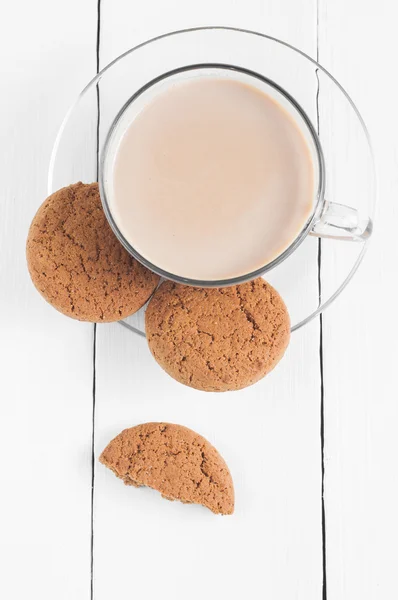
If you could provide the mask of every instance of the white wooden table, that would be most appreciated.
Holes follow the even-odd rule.
[[[0,212],[1,333],[0,426],[0,597],[6,600],[114,600],[118,598],[213,599],[267,598],[274,600],[370,600],[398,598],[398,536],[398,396],[395,378],[398,364],[396,302],[398,250],[395,231],[398,218],[397,8],[393,0],[202,0],[196,3],[179,0],[91,0],[3,2],[0,26],[0,169],[2,185]],[[294,334],[286,357],[276,371],[253,388],[220,398],[184,388],[165,376],[152,361],[144,341],[116,324],[96,326],[70,321],[46,305],[32,287],[25,264],[25,240],[30,220],[46,194],[47,169],[53,141],[66,109],[87,81],[113,58],[142,40],[170,30],[213,23],[255,29],[292,43],[319,61],[339,79],[358,104],[373,137],[379,175],[380,200],[375,239],[360,271],[338,301],[319,319]],[[96,461],[107,441],[124,427],[151,420],[165,420],[190,425],[215,443],[231,464],[238,493],[235,517],[218,518],[198,507],[162,501],[153,491],[127,489]],[[251,429],[252,444],[239,447],[240,428]]]

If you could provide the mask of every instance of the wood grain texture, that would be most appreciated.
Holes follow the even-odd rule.
[[[275,371],[260,383],[240,392],[225,394],[208,394],[184,387],[168,377],[154,362],[144,340],[118,325],[99,327],[97,331],[95,451],[97,457],[111,438],[124,428],[143,422],[164,420],[185,425],[199,432],[217,447],[228,463],[233,475],[236,489],[236,511],[233,517],[216,518],[198,507],[166,502],[149,490],[126,488],[98,463],[95,474],[94,516],[94,598],[104,600],[114,596],[133,598],[136,593],[175,599],[213,597],[241,598],[262,596],[283,599],[293,597],[308,600],[320,598],[322,583],[319,332],[318,322],[294,334],[285,358]],[[101,67],[130,47],[157,34],[182,27],[219,23],[260,30],[287,40],[316,56],[316,4],[311,0],[301,3],[255,0],[247,11],[240,3],[204,1],[197,6],[179,1],[143,3],[121,0],[101,3]],[[305,292],[317,298],[317,272]],[[313,77],[313,105],[315,109],[316,81]],[[312,261],[317,259],[315,246]]]
[[[395,76],[398,47],[396,32],[396,4],[383,0],[377,3],[357,0],[328,2],[321,0],[319,42],[321,63],[337,77],[356,101],[372,136],[377,164],[379,184],[379,204],[376,216],[374,238],[364,262],[355,278],[343,294],[323,317],[324,333],[325,435],[328,598],[351,599],[397,598],[398,584],[396,576],[398,523],[397,513],[398,487],[395,460],[398,454],[398,438],[396,432],[398,409],[395,374],[398,355],[396,343],[398,328],[394,313],[397,286],[396,269],[398,254],[394,231],[397,220],[398,120],[396,102],[398,84]],[[322,269],[325,274],[341,267],[342,258],[339,251],[323,251]],[[323,116],[331,108],[321,86],[320,109]],[[347,146],[355,147],[358,143],[357,137],[348,132]],[[362,182],[358,177],[358,194]]]
[[[90,512],[92,373],[92,326],[70,321],[47,305],[31,285],[25,261],[25,242],[31,218],[46,196],[47,172],[52,144],[63,116],[77,91],[95,71],[95,7],[90,4],[81,5],[76,1],[62,4],[42,0],[36,3],[3,4],[0,33],[2,92],[0,96],[0,170],[2,177],[0,232],[0,324],[1,334],[0,353],[1,371],[0,394],[0,448],[2,459],[0,506],[0,559],[1,565],[0,596],[9,600],[28,598],[46,600],[54,599],[87,598],[90,590]]]

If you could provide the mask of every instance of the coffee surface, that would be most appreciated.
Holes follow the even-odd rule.
[[[155,265],[172,274],[197,280],[216,281],[247,274],[269,263],[286,249],[298,235],[312,212],[314,197],[314,170],[310,150],[303,134],[291,115],[272,97],[252,86],[233,79],[217,77],[202,77],[176,83],[162,91],[144,107],[127,128],[116,151],[109,204],[115,221],[123,235],[140,254]]]

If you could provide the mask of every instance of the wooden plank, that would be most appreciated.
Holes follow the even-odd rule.
[[[181,386],[166,376],[152,360],[145,341],[118,325],[104,325],[97,329],[96,396],[96,456],[120,429],[145,421],[162,420],[184,424],[205,435],[223,453],[233,472],[237,492],[236,514],[230,518],[217,518],[199,507],[163,502],[154,491],[128,489],[99,464],[95,471],[94,592],[95,600],[106,600],[113,596],[131,597],[144,594],[149,597],[180,598],[227,597],[231,598],[256,597],[320,599],[322,583],[320,420],[319,324],[315,322],[294,334],[286,357],[278,369],[256,386],[237,393],[218,395],[201,393]],[[316,52],[316,3],[311,0],[298,4],[286,0],[252,1],[249,7],[225,0],[215,3],[208,0],[197,5],[179,1],[143,3],[121,0],[102,5],[101,34],[101,66],[130,47],[147,38],[172,29],[222,22],[234,26],[260,29],[296,44],[313,56]],[[316,267],[310,278],[307,292],[316,303],[317,293]],[[313,104],[315,108],[316,81],[313,77]],[[311,259],[316,262],[316,248]]]
[[[57,130],[70,103],[95,71],[96,7],[94,3],[56,3],[44,0],[8,4],[2,12],[0,43],[2,81],[0,135],[1,140],[0,169],[2,176],[2,198],[0,206],[0,264],[1,276],[0,297],[1,361],[0,446],[2,461],[2,481],[0,499],[0,558],[2,569],[0,596],[9,600],[28,598],[46,600],[90,597],[91,416],[92,412],[92,326],[71,321],[56,312],[41,299],[30,282],[25,262],[25,241],[31,219],[47,193],[47,173],[51,150]]]
[[[394,231],[397,219],[398,120],[396,106],[398,87],[395,75],[398,46],[396,31],[396,9],[393,3],[352,0],[348,3],[343,0],[320,1],[320,60],[345,86],[363,114],[373,140],[379,176],[380,204],[375,225],[375,236],[363,265],[345,292],[323,317],[324,348],[326,499],[328,598],[372,600],[376,598],[397,598],[398,584],[395,574],[398,557],[396,542],[398,534],[398,485],[395,462],[398,451],[396,428],[398,413],[395,373],[398,356],[396,345],[398,327],[393,313],[396,295],[396,269],[398,254]],[[322,252],[323,279],[342,269],[345,259],[341,248],[328,245]],[[321,83],[320,95],[321,135],[330,136],[331,99],[323,92]],[[347,148],[360,150],[362,146],[358,132],[344,127],[344,112],[342,123],[333,129],[336,140],[345,133]],[[345,202],[351,197],[356,204],[360,199],[365,178],[359,175],[357,190],[349,190]]]

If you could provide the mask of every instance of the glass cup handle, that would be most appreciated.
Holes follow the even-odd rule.
[[[340,240],[364,242],[369,238],[372,232],[373,226],[372,220],[368,217],[363,215],[353,208],[344,205],[326,201],[319,216],[313,226],[310,235],[323,238],[332,238]]]

